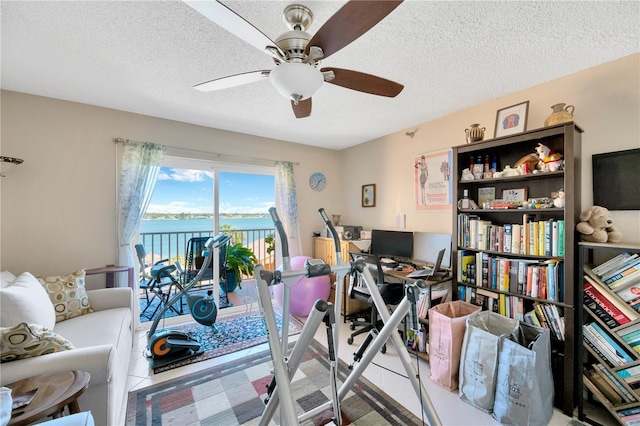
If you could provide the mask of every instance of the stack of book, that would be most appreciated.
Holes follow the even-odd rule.
[[[583,325],[583,339],[588,346],[604,361],[611,367],[618,367],[633,362],[634,358],[617,342],[596,322],[594,322]]]
[[[601,284],[587,275],[585,275],[584,291],[583,295],[584,301],[584,306],[593,313],[610,329],[623,325],[640,318],[640,314],[627,304],[612,293],[603,288]]]
[[[458,214],[458,246],[462,247],[506,253],[560,257],[564,256],[564,242],[565,224],[564,220],[535,220],[535,215],[523,214],[522,223],[497,225],[487,220],[482,220],[476,215]]]
[[[600,363],[593,364],[593,370],[587,370],[585,373],[586,378],[603,394],[612,405],[617,405],[625,403],[631,403],[639,401],[636,393],[630,391],[618,378]]]
[[[483,251],[477,252],[473,250],[460,250],[458,254],[458,267],[461,283],[478,287],[503,291],[536,298],[547,299],[553,302],[564,302],[563,272],[564,262],[558,259],[550,259],[542,261],[538,259],[506,258]]]
[[[640,352],[640,323],[636,323],[636,324],[616,330],[616,332],[635,352]]]
[[[631,254],[624,252],[610,260],[592,269],[592,272],[598,276],[602,282],[619,295],[625,301],[633,305],[640,305],[640,257],[637,253]]]

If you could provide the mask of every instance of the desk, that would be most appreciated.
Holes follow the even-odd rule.
[[[7,385],[11,389],[13,394],[23,393],[33,389],[38,389],[34,399],[27,405],[12,411],[12,416],[9,422],[8,426],[17,426],[28,425],[50,416],[56,418],[62,416],[65,408],[69,409],[69,414],[74,414],[80,412],[80,408],[76,399],[88,388],[90,377],[89,373],[82,371],[67,371],[40,375],[32,377]]]
[[[128,272],[128,287],[133,287],[134,279],[134,268],[130,266],[107,265],[107,266],[98,268],[88,269],[85,270],[86,275],[106,274],[106,288],[113,288],[115,284],[115,273],[124,272]]]

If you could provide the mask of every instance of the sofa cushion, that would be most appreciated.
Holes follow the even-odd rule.
[[[30,324],[38,324],[49,329],[53,329],[56,321],[53,306],[47,293],[39,282],[32,274],[25,272],[16,278],[6,286],[0,289],[0,327],[11,327],[23,322]]]
[[[0,328],[0,362],[5,362],[44,355],[66,350],[74,349],[74,345],[63,337],[40,325],[34,324],[21,323],[15,326],[6,328],[4,327]]]
[[[85,288],[85,270],[80,270],[68,275],[52,276],[38,279],[47,291],[54,308],[55,314],[55,321],[58,322],[83,315],[93,312]]]
[[[14,281],[15,281],[15,275],[9,271],[3,271],[1,272],[0,273],[0,288],[3,288],[7,286]]]

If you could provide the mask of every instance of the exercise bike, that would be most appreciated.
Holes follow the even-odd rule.
[[[205,244],[206,255],[201,267],[195,276],[159,310],[155,317],[148,334],[147,350],[145,355],[149,360],[150,367],[154,369],[204,353],[200,350],[201,344],[189,333],[170,329],[166,329],[156,332],[157,327],[165,312],[185,295],[192,316],[198,323],[208,326],[214,326],[217,316],[217,309],[211,290],[205,295],[192,296],[188,294],[189,290],[201,280],[211,262],[215,252],[232,238],[228,235],[220,234],[207,240]]]

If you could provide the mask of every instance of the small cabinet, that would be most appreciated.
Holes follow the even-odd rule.
[[[321,259],[330,265],[336,265],[337,261],[334,246],[334,241],[332,238],[314,237],[314,258]],[[349,276],[346,276],[343,284],[342,309],[343,318],[345,322],[350,315],[370,309],[370,305],[348,297]],[[340,249],[343,263],[350,261],[349,255],[349,251],[361,251],[355,246],[348,241],[340,240]],[[332,288],[334,288],[335,276],[331,273],[331,278]]]

